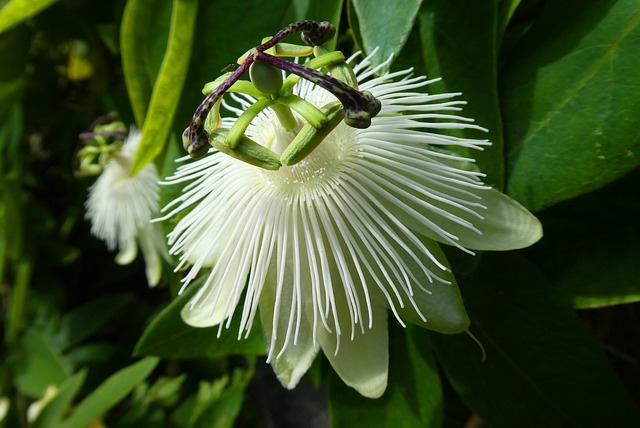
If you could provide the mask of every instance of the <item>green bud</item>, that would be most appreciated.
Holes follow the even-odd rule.
[[[345,117],[345,122],[348,126],[359,129],[364,129],[368,128],[371,124],[371,116],[368,112],[360,111],[358,113],[352,114],[348,117]]]
[[[203,158],[208,152],[210,147],[207,145],[200,145],[198,146],[190,146],[187,150],[190,157],[195,160]]]
[[[208,152],[209,148],[209,144],[202,144],[192,145],[190,140],[188,136],[189,134],[189,128],[186,128],[182,135],[182,141],[184,150],[187,152],[192,159],[199,159],[205,156]]]
[[[256,60],[250,65],[249,73],[251,81],[258,90],[262,92],[274,95],[278,94],[283,85],[283,79],[281,70],[263,62]]]
[[[309,124],[305,125],[283,153],[280,159],[283,165],[293,165],[301,161],[311,153],[344,118],[344,110],[342,104],[337,100],[326,105],[321,109],[327,118],[327,122],[320,128],[316,128]]]
[[[223,74],[215,79],[214,81],[209,82],[203,87],[202,92],[205,96],[210,94],[212,92],[225,81],[228,77],[232,75],[232,72],[228,72],[224,74]]]

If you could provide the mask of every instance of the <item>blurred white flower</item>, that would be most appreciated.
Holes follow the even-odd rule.
[[[38,400],[31,403],[27,409],[27,421],[30,423],[34,423],[42,411],[47,405],[50,402],[57,396],[58,392],[58,388],[54,385],[48,385],[46,388],[42,398]]]
[[[299,163],[272,171],[257,168],[212,149],[203,159],[182,165],[166,184],[186,184],[181,196],[164,209],[166,217],[182,216],[169,236],[170,253],[180,255],[179,269],[191,265],[184,281],[186,287],[205,268],[206,282],[181,313],[189,325],[227,327],[243,295],[240,335],[250,330],[258,308],[267,343],[268,359],[284,386],[294,388],[321,348],[342,380],[366,397],[379,397],[386,389],[388,369],[388,310],[402,324],[406,320],[441,333],[464,332],[469,323],[458,289],[439,243],[454,246],[466,252],[473,250],[507,250],[530,246],[542,236],[539,221],[515,201],[483,184],[482,175],[469,160],[444,149],[455,146],[480,150],[490,142],[442,135],[444,129],[480,128],[455,113],[464,102],[452,99],[459,94],[428,95],[419,91],[434,81],[411,76],[411,69],[373,77],[388,64],[372,68],[368,57],[354,67],[361,89],[369,91],[382,102],[382,109],[368,129],[356,129],[340,123],[309,156]],[[265,110],[249,125],[246,135],[280,155],[297,134],[284,131],[272,110]],[[304,80],[297,84],[294,92],[319,108],[336,98],[331,93]],[[241,108],[226,106],[239,116],[255,100],[236,96]],[[230,129],[236,118],[225,118],[221,126]]]
[[[8,414],[10,405],[10,402],[8,398],[3,396],[0,396],[0,422],[1,422],[5,419]]]
[[[138,130],[133,128],[120,149],[112,155],[94,184],[91,186],[86,204],[86,217],[92,222],[91,232],[97,237],[106,242],[109,250],[120,250],[115,259],[118,264],[128,264],[135,260],[139,245],[146,264],[146,274],[150,287],[158,284],[162,271],[161,257],[169,259],[163,234],[160,225],[149,222],[159,211],[159,179],[157,169],[153,163],[148,164],[134,176],[130,175],[132,163],[142,136]]]

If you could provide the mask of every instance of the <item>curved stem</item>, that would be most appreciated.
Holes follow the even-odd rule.
[[[300,32],[303,32],[303,40],[308,44],[319,45],[331,39],[335,33],[335,27],[330,23],[326,21],[321,22],[310,20],[303,20],[292,23],[286,26],[279,31],[269,40],[256,48],[260,53],[272,47],[290,35]]]
[[[381,110],[381,103],[371,94],[367,92],[360,92],[354,89],[347,84],[331,76],[322,73],[314,69],[301,65],[261,52],[256,52],[255,59],[259,60],[284,70],[302,77],[334,94],[340,100],[344,107],[345,119],[348,125],[361,128],[365,128],[369,126],[371,117],[373,117]]]
[[[251,52],[248,56],[245,62],[240,65],[225,81],[206,97],[196,110],[189,126],[186,131],[187,144],[186,149],[189,154],[192,158],[198,158],[203,156],[208,151],[203,149],[209,146],[208,136],[204,128],[205,121],[207,116],[215,104],[220,101],[223,95],[248,69],[255,59],[255,53]]]

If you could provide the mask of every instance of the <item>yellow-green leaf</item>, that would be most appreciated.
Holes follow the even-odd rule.
[[[128,94],[136,122],[139,127],[143,126],[148,104],[151,97],[152,84],[146,71],[144,56],[141,51],[145,43],[146,38],[150,37],[148,31],[152,17],[150,11],[154,3],[154,0],[129,0],[126,4],[123,16],[120,35],[121,43],[122,66]]]
[[[187,72],[192,47],[198,4],[197,0],[175,0],[173,6],[169,39],[164,58],[152,94],[149,108],[142,131],[142,139],[136,157],[132,166],[131,174],[134,175],[161,153],[166,143],[178,104]]]
[[[29,18],[35,15],[44,9],[50,6],[58,0],[10,0],[0,11],[0,34]]]
[[[147,357],[115,373],[108,378],[92,392],[80,403],[76,407],[71,414],[61,425],[62,428],[82,428],[87,426],[93,419],[107,411],[121,400],[132,391],[134,387],[144,380],[153,370],[158,363],[160,359],[151,357]]]

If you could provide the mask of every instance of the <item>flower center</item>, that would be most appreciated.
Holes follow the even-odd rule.
[[[355,140],[351,135],[352,129],[341,123],[331,132],[313,152],[297,164],[282,167],[278,170],[272,171],[262,169],[258,171],[261,181],[267,185],[272,186],[283,192],[303,196],[311,196],[316,192],[340,185],[340,183],[344,178],[344,170],[349,161],[357,152]],[[271,150],[277,153],[282,152],[295,137],[295,132],[286,132],[281,127],[277,126],[269,132],[261,135],[272,135]]]

